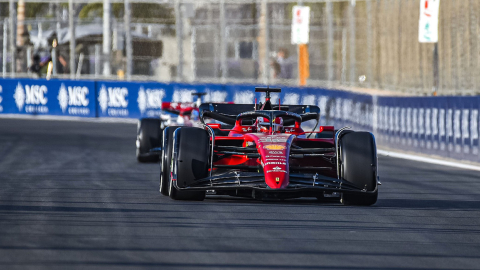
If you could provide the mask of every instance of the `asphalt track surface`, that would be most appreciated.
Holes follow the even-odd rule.
[[[134,156],[135,124],[128,124],[0,119],[0,269],[321,269],[480,269],[480,173],[380,156],[379,165],[382,184],[378,203],[371,207],[346,207],[336,203],[322,203],[304,199],[280,202],[264,202],[226,197],[214,197],[201,202],[174,201],[158,193],[158,164],[138,164]]]

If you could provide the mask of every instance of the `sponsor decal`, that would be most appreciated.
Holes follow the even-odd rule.
[[[2,86],[0,85],[0,112],[4,111],[3,110],[3,106],[1,104],[2,104],[3,98],[1,94],[2,94],[3,90]]]
[[[284,153],[281,151],[269,151],[269,154],[275,155],[282,154]]]
[[[283,103],[286,104],[298,104],[299,102],[299,95],[294,93],[289,93],[284,96]]]
[[[237,104],[249,104],[254,102],[254,98],[255,96],[254,92],[250,91],[236,91],[234,95],[234,103]]]
[[[281,180],[280,179],[279,177],[275,177],[277,178],[275,179],[277,183]]]
[[[90,114],[90,109],[86,108],[89,104],[88,93],[89,95],[89,89],[84,86],[70,86],[66,87],[62,82],[59,91],[57,98],[59,102],[60,107],[63,113],[68,112],[68,114],[79,115],[86,115]]]
[[[477,118],[478,120],[479,111],[475,109],[476,110],[472,110],[470,120],[470,124],[471,139],[474,140],[478,139],[479,137],[478,127],[478,123]]]
[[[255,144],[253,141],[247,141],[246,144],[247,146],[251,146]]]
[[[66,89],[64,84],[62,83],[60,88],[59,91],[57,98],[59,101],[60,108],[61,108],[64,114],[68,106],[68,93]]]
[[[25,85],[25,89],[21,83],[18,83],[13,97],[18,108],[21,112],[24,108],[26,113],[48,113],[48,108],[46,105],[49,99],[45,95],[47,94],[48,90],[45,85]]]
[[[277,166],[272,169],[274,170],[281,170],[281,168]]]
[[[102,85],[102,86],[99,92],[99,98],[98,96],[99,105],[103,113],[105,113],[108,107],[108,94],[105,85]]]
[[[177,89],[179,90],[175,90],[172,97],[172,103],[191,103],[193,102],[193,98],[192,93],[197,91],[193,90],[195,89]]]
[[[286,165],[286,162],[272,162],[268,161],[264,164],[267,165]]]
[[[261,142],[286,142],[287,140],[287,138],[269,137],[263,137],[258,140]]]
[[[272,172],[276,173],[281,172],[286,173],[286,171],[284,170],[269,170],[265,172],[268,173],[272,173]]]
[[[252,127],[247,127],[249,128],[242,128],[243,132],[248,132],[252,131]]]
[[[154,117],[155,113],[148,110],[160,110],[162,107],[162,103],[163,99],[165,96],[165,90],[163,89],[145,89],[142,85],[139,89],[138,96],[137,100],[139,109],[142,114],[146,112],[148,113],[146,114]]]
[[[302,104],[305,105],[315,105],[315,97],[316,99],[315,95],[304,95],[302,98]]]
[[[263,147],[264,149],[273,150],[283,150],[287,147],[280,145],[273,144],[271,145],[267,145]]]
[[[178,110],[185,109],[191,107],[193,107],[194,103],[192,102],[187,102],[181,103],[175,102],[171,102],[170,104],[170,108],[173,109]]]
[[[285,156],[283,156],[269,156],[269,158],[281,158]]]
[[[110,116],[128,116],[129,113],[127,108],[128,106],[128,89],[124,87],[107,87],[103,84],[100,90],[98,98],[100,108],[104,114],[105,113]]]
[[[285,131],[286,133],[290,133],[295,132],[296,129],[294,128],[286,128]]]
[[[205,101],[214,102],[225,102],[225,101],[227,97],[228,93],[224,91],[213,91],[209,89],[206,89],[207,94],[205,97]]]
[[[25,93],[23,87],[20,83],[18,83],[14,93],[14,96],[15,102],[20,112],[22,110],[24,105],[25,99]]]

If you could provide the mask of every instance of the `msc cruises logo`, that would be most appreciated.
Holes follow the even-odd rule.
[[[19,111],[23,111],[24,105],[46,105],[48,101],[46,95],[48,91],[47,87],[44,85],[25,85],[25,89],[21,83],[18,83],[15,91],[14,96],[15,102],[19,110]],[[48,110],[46,107],[41,111]]]
[[[162,107],[162,101],[165,96],[165,90],[161,89],[147,89],[145,90],[142,85],[139,90],[137,100],[139,109],[141,113],[143,113],[148,109],[161,109]]]
[[[123,108],[127,108],[128,104],[127,95],[128,97],[128,89],[124,87],[107,87],[103,84],[100,90],[98,99],[100,107],[104,113],[107,109],[109,107]]]
[[[88,100],[89,89],[84,86],[70,86],[66,87],[62,82],[57,98],[58,98],[60,107],[64,114],[69,106],[86,107],[89,105],[89,98]],[[72,111],[69,108],[69,113],[77,114],[83,112],[84,115],[86,111],[88,115],[89,110],[78,110],[76,109]]]
[[[99,98],[98,96],[99,105],[103,113],[105,113],[108,107],[108,94],[105,85],[102,85],[102,86],[99,92]]]
[[[15,102],[20,112],[22,110],[25,102],[25,92],[23,88],[22,84],[18,83],[18,84],[15,90],[14,96]]]
[[[61,108],[64,113],[68,106],[68,93],[66,89],[64,84],[61,84],[57,98],[59,101],[60,108]]]
[[[98,99],[99,104],[100,108],[104,114],[106,113],[110,116],[128,116],[129,114],[127,107],[128,107],[129,102],[127,98],[128,96],[128,89],[125,87],[107,87],[104,85],[102,85],[99,92]]]

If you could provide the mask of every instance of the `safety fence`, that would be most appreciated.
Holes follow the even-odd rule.
[[[474,162],[480,162],[479,147],[479,122],[480,96],[460,97],[453,96],[437,97],[379,97],[343,91],[309,87],[302,88],[294,87],[284,87],[281,93],[272,93],[272,102],[286,104],[318,105],[321,110],[321,125],[349,126],[356,130],[366,130],[374,133],[379,146],[402,150],[434,155]],[[162,102],[193,102],[192,92],[206,92],[201,102],[219,102],[232,101],[236,103],[254,103],[256,98],[261,101],[262,96],[254,93],[254,85],[216,84],[198,84],[133,82],[13,79],[0,79],[0,114],[16,114],[92,117],[127,118],[155,117],[161,113]]]
[[[354,87],[394,91],[410,95],[478,95],[480,91],[480,1],[468,0],[441,0],[439,14],[438,43],[418,43],[421,0],[162,0],[0,0],[0,48],[2,78],[45,77],[48,73],[48,60],[52,59],[52,77],[60,79],[70,78],[103,80],[114,79],[189,82],[244,83],[290,85],[298,85],[298,47],[291,43],[293,7],[300,4],[310,7],[308,55],[309,53],[309,86],[342,89]]]

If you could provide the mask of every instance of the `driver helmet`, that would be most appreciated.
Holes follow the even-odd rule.
[[[276,132],[281,132],[283,128],[283,119],[281,117],[277,117],[273,122],[273,131]]]
[[[257,117],[256,124],[257,127],[257,131],[262,132],[268,132],[270,128],[270,124],[268,119],[263,117]]]
[[[258,131],[263,132],[269,132],[270,130],[270,123],[268,119],[263,117],[257,117],[256,123],[257,129]],[[281,117],[277,117],[273,122],[273,131],[276,132],[281,132],[283,128],[283,120]]]

